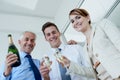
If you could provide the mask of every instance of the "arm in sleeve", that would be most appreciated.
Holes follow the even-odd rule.
[[[69,74],[74,73],[74,74],[78,74],[82,76],[84,76],[90,78],[95,78],[94,72],[92,68],[93,67],[89,67],[81,66],[73,62],[71,62],[70,65],[69,69],[67,69]]]
[[[4,67],[3,65],[0,69],[1,69],[0,72],[0,80],[10,80],[10,75],[6,77],[4,75]]]
[[[76,63],[71,61],[70,64],[69,68],[67,69],[69,74],[70,73],[78,74],[85,77],[91,78],[95,78],[95,74],[91,65],[87,60],[85,54],[83,50],[83,46],[82,48],[80,45],[75,48],[77,48],[79,52],[78,59],[79,64]]]

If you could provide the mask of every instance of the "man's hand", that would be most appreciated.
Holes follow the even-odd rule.
[[[14,54],[11,52],[6,56],[5,67],[4,76],[8,76],[10,73],[12,69],[12,66],[11,68],[12,64],[14,64],[17,60],[18,58],[16,54]]]
[[[64,67],[69,68],[70,64],[70,61],[67,57],[63,56],[62,56],[62,61],[61,62],[57,61]]]
[[[42,61],[40,67],[40,72],[44,79],[45,80],[50,80],[49,74],[50,70],[51,70],[48,66],[44,65],[44,61]],[[52,65],[52,62],[51,63]]]

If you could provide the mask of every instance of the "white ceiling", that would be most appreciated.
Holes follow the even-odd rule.
[[[76,1],[68,0],[0,0],[0,13],[4,13],[0,15],[0,30],[8,31],[9,29],[14,30],[12,29],[19,31],[17,30],[21,31],[29,29],[35,31],[39,32],[41,30],[39,30],[42,24],[47,21],[55,20],[56,14],[58,16],[60,16],[56,18],[57,20],[56,22],[58,26],[59,28],[60,26],[61,31],[64,31],[64,29],[66,26],[67,22],[69,22],[68,17],[69,10],[73,9],[78,4],[80,4],[80,0],[74,0]],[[90,14],[92,22],[99,20],[104,17],[109,10],[116,0],[82,0],[84,1],[82,5],[81,4],[81,8],[85,8]],[[8,15],[3,15],[6,14],[11,14],[10,16]],[[22,28],[18,29],[18,27],[21,27],[22,25]],[[11,15],[15,15],[15,17],[13,16]],[[8,26],[10,27],[12,28],[8,28]],[[27,18],[25,17],[26,15],[27,17]],[[44,20],[41,19],[44,18]],[[78,3],[73,3],[76,2]],[[12,21],[11,19],[12,17]],[[35,17],[37,18],[34,18]]]
[[[41,17],[50,18],[54,18],[56,14],[58,9],[62,2],[62,0],[0,0],[0,13],[13,14],[21,15],[26,16]]]

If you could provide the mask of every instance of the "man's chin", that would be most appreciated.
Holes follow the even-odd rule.
[[[27,53],[31,53],[33,51],[31,50],[26,50]]]
[[[53,48],[57,46],[57,44],[55,43],[51,43],[51,47],[53,47]]]

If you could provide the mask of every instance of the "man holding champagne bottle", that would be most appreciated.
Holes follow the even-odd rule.
[[[34,48],[36,43],[35,42],[36,38],[36,34],[30,31],[27,31],[23,32],[19,40],[18,41],[18,42],[20,46],[20,50],[19,54],[20,56],[21,64],[18,66],[17,67],[13,66],[12,65],[18,61],[18,58],[16,54],[13,54],[13,52],[8,52],[10,53],[6,56],[5,65],[3,67],[3,68],[0,72],[0,80],[42,80],[41,77],[39,69],[40,65],[40,61],[36,59],[31,59],[31,56],[30,55]],[[32,69],[33,65],[35,69],[33,71],[33,67]],[[50,80],[48,79],[44,78],[47,80]],[[35,71],[36,68],[36,73]],[[39,76],[36,76],[37,75]]]

